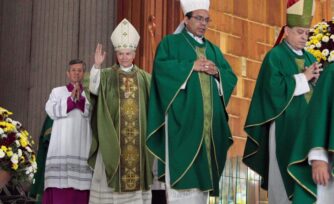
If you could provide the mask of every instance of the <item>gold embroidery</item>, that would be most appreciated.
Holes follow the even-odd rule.
[[[126,74],[119,71],[119,77],[120,109],[120,143],[121,147],[120,178],[121,192],[128,192],[140,190],[140,172],[141,168],[140,163],[141,156],[140,145],[140,134],[139,111],[139,96],[138,81],[136,77],[136,73],[132,74]]]
[[[212,108],[211,83],[210,76],[204,73],[199,72],[198,74],[199,78],[202,95],[203,105],[203,111],[204,115],[203,120],[204,118],[203,125],[203,130],[204,142],[206,149],[207,156],[210,169],[212,168],[211,159],[211,145],[212,131],[211,127],[212,123],[212,115],[213,117]],[[196,52],[198,57],[206,57],[205,53],[206,49],[207,48],[204,48],[196,47]],[[212,178],[211,172],[210,170],[210,174]]]

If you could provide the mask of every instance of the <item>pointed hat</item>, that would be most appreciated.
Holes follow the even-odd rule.
[[[315,4],[314,0],[288,0],[287,3],[287,25],[290,27],[296,27],[294,26],[309,28],[315,11]]]
[[[117,26],[113,32],[111,36],[111,40],[114,47],[115,51],[123,49],[128,49],[133,50],[135,51],[138,45],[140,38],[140,36],[135,28],[127,19],[123,19]]]
[[[315,8],[315,4],[314,0],[288,0],[287,3],[287,17],[286,15],[287,21],[287,26],[292,27],[302,27],[309,28],[314,14]],[[284,33],[284,27],[286,26],[283,26],[277,39],[274,45],[274,47],[278,45],[281,41],[283,37]]]
[[[184,15],[192,11],[202,9],[209,11],[210,4],[210,0],[181,0],[181,5]]]

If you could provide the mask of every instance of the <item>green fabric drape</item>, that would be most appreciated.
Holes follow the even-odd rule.
[[[308,109],[298,135],[295,146],[293,149],[288,170],[289,173],[296,182],[293,203],[298,204],[300,203],[307,204],[315,203],[317,194],[317,185],[313,182],[312,175],[312,168],[308,163],[308,154],[311,149],[323,149],[334,153],[334,99],[333,95],[334,85],[334,65],[333,63],[326,67],[325,67],[315,87],[313,96],[309,104]],[[334,173],[332,166],[332,174]]]

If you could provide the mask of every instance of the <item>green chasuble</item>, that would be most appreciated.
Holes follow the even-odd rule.
[[[178,190],[196,188],[205,191],[211,191],[211,195],[219,195],[219,180],[224,167],[227,152],[233,141],[228,124],[228,116],[225,109],[237,80],[231,68],[223,56],[219,48],[204,38],[204,44],[197,43],[184,29],[181,33],[167,36],[162,40],[158,47],[155,58],[151,86],[148,119],[148,134],[146,142],[149,150],[159,159],[158,168],[159,179],[164,182],[165,168],[165,134],[166,116],[168,116],[168,144],[170,179],[171,187]],[[214,62],[219,72],[218,86],[214,77],[194,71],[192,67],[199,55],[204,55],[208,59]],[[218,87],[224,92],[220,96]]]
[[[284,41],[268,52],[262,64],[250,106],[244,129],[248,135],[244,153],[243,162],[262,177],[262,188],[268,189],[269,159],[269,132],[270,126],[274,121],[276,126],[275,132],[276,148],[276,155],[283,182],[289,198],[291,198],[293,191],[293,181],[287,172],[287,168],[291,152],[286,150],[290,150],[293,146],[300,125],[307,107],[307,99],[310,97],[306,95],[293,96],[296,85],[294,75],[300,73],[304,67],[313,64],[316,60],[310,53],[303,51],[303,56],[298,56],[290,49],[285,41]]]
[[[297,204],[301,203],[306,204],[316,203],[317,187],[312,178],[312,167],[308,163],[308,153],[313,149],[323,149],[330,152],[334,152],[334,99],[333,95],[334,85],[334,65],[333,63],[326,67],[325,67],[315,87],[313,95],[308,107],[305,117],[305,119],[302,124],[293,149],[288,170],[289,173],[296,182],[293,203]],[[332,175],[334,175],[333,167],[331,167],[332,171]]]
[[[152,173],[153,157],[147,150],[145,145],[147,113],[147,108],[149,95],[150,79],[150,75],[136,66],[129,72],[123,72],[117,64],[110,68],[102,69],[99,90],[96,105],[96,109],[93,114],[92,121],[93,137],[89,160],[90,167],[94,168],[98,149],[100,149],[102,156],[108,181],[108,186],[117,192],[128,192],[142,190],[149,190],[149,187],[152,183]]]
[[[40,134],[38,150],[36,159],[38,168],[37,171],[34,176],[34,180],[35,180],[31,187],[31,189],[29,193],[29,196],[36,198],[37,202],[35,203],[42,203],[42,195],[44,191],[44,181],[45,165],[47,154],[49,144],[50,140],[52,126],[53,124],[53,120],[47,115],[44,121],[42,129]]]

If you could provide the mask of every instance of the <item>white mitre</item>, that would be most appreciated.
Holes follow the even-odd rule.
[[[114,50],[117,51],[123,49],[129,49],[135,51],[138,45],[140,39],[140,35],[139,34],[135,28],[127,19],[123,19],[117,26],[113,32],[111,36],[111,40],[114,47]]]
[[[181,0],[181,5],[184,15],[188,13],[189,12],[196,10],[200,10],[201,9],[209,11],[210,4],[210,0]]]
[[[190,12],[196,10],[205,10],[209,11],[210,4],[210,0],[181,0],[181,5],[184,15],[185,15]],[[182,21],[174,32],[174,34],[181,33],[184,28],[184,22]]]

